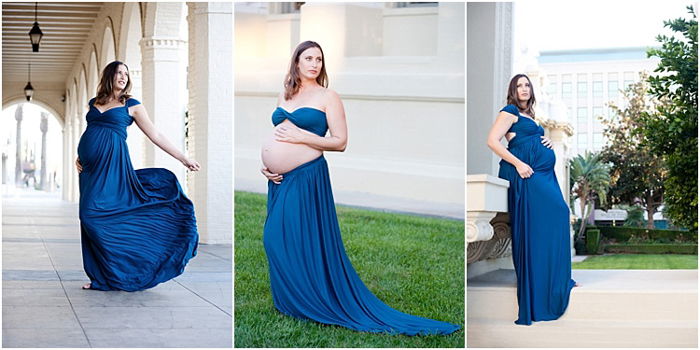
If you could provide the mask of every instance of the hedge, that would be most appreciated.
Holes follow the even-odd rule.
[[[657,243],[655,244],[606,244],[604,247],[604,251],[608,253],[627,253],[650,254],[662,254],[666,253],[681,254],[698,254],[698,244],[661,244]]]
[[[600,230],[596,229],[587,229],[585,239],[586,239],[586,243],[585,247],[588,254],[598,254],[600,245]]]
[[[698,235],[697,231],[665,230],[628,227],[598,226],[597,228],[600,230],[603,237],[608,239],[612,239],[619,242],[625,242],[633,237],[651,240],[684,241],[683,242],[698,242]]]

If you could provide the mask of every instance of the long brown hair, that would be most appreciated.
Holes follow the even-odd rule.
[[[319,44],[313,41],[304,41],[297,46],[292,56],[289,67],[289,70],[285,78],[284,84],[285,92],[284,96],[285,100],[288,100],[298,93],[301,86],[301,80],[297,66],[301,54],[307,49],[315,47],[321,51],[322,67],[320,72],[316,79],[316,82],[323,87],[328,87],[328,79],[326,71],[325,56],[321,47]]]
[[[100,105],[104,105],[108,103],[111,96],[112,96],[114,76],[115,76],[120,65],[123,65],[129,72],[129,69],[127,65],[120,61],[113,61],[106,66],[103,70],[97,90],[96,103]],[[120,103],[124,103],[132,96],[129,94],[131,87],[131,79],[130,76],[125,87],[120,93],[118,99]]]
[[[516,74],[510,81],[508,89],[507,98],[507,104],[512,104],[516,106],[520,111],[527,113],[530,117],[535,118],[534,106],[536,102],[533,84],[531,82],[528,76],[524,74]],[[524,110],[520,105],[520,100],[518,99],[517,86],[517,82],[521,77],[525,77],[530,85],[530,97],[527,102],[526,108]]]

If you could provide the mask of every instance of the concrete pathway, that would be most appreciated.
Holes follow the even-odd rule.
[[[82,268],[82,263],[77,204],[61,201],[57,195],[33,191],[15,191],[2,197],[2,347],[232,347],[232,314],[231,245],[200,245],[197,256],[191,260],[184,274],[175,279],[145,291],[135,292],[105,292],[80,289],[82,285],[89,281]]]

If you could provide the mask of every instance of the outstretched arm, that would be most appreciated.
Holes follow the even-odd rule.
[[[275,136],[277,141],[305,144],[322,151],[344,151],[346,147],[348,137],[346,119],[343,105],[341,100],[337,93],[331,90],[326,90],[326,114],[330,135],[328,136],[319,136],[311,133],[305,132],[297,127],[289,125],[279,125],[275,131]]]
[[[137,125],[154,144],[179,161],[188,169],[194,171],[198,171],[200,167],[199,163],[190,159],[179,150],[161,133],[157,130],[151,121],[144,106],[140,104],[135,106],[130,107],[129,110]]]

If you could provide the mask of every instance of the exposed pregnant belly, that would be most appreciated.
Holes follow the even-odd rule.
[[[304,144],[298,144],[276,141],[273,128],[267,137],[263,140],[261,152],[262,163],[272,172],[279,174],[284,174],[305,163],[315,159],[322,155],[322,151],[316,149]],[[281,124],[288,123],[287,120]]]

